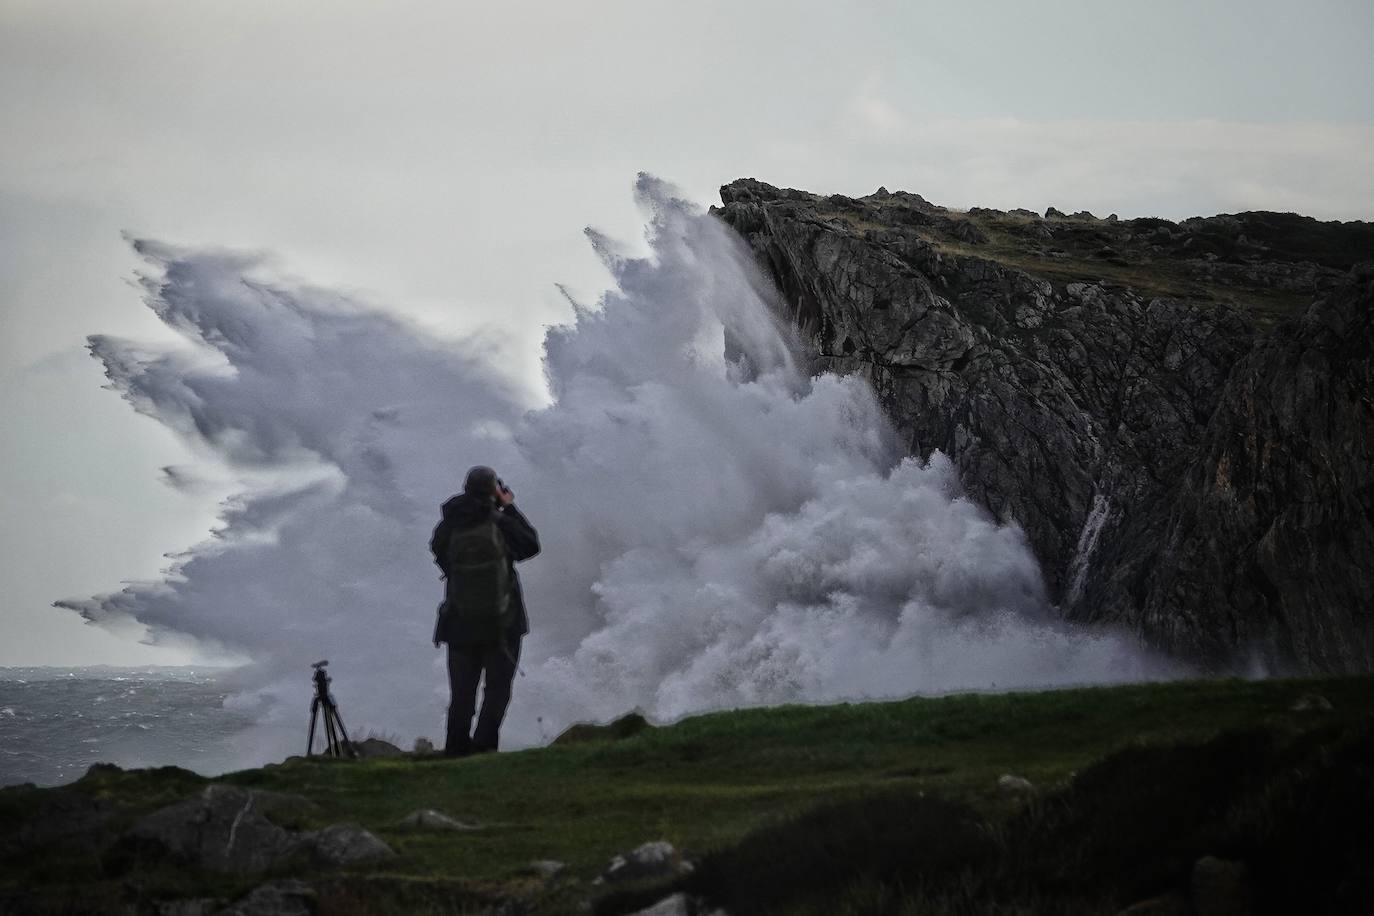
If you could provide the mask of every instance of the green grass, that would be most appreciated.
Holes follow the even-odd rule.
[[[825,805],[801,817],[754,831],[737,846],[709,856],[678,886],[738,916],[785,914],[953,913],[1058,914],[1073,916],[1117,912],[1134,903],[1167,896],[1183,900],[1187,911],[1269,914],[1364,912],[1374,895],[1374,852],[1368,825],[1374,814],[1374,723],[1359,725],[1322,724],[1294,734],[1276,726],[1224,732],[1209,739],[1162,745],[1131,745],[1090,766],[1061,790],[1036,795],[1007,817],[989,818],[968,805],[935,796],[893,792]],[[1192,890],[1195,864],[1207,856],[1243,871],[1243,886],[1233,886],[1227,905],[1203,907]],[[604,898],[598,909],[605,915],[628,912],[637,901]]]
[[[1022,803],[999,796],[995,780],[1012,772],[1047,790],[1068,787],[1075,773],[1121,749],[1205,740],[1225,731],[1261,728],[1288,738],[1315,727],[1355,725],[1374,716],[1374,677],[1252,682],[1221,680],[1011,694],[978,694],[830,706],[792,706],[708,714],[620,738],[584,734],[578,743],[456,760],[397,758],[356,762],[300,761],[227,775],[223,782],[303,795],[314,805],[293,817],[293,827],[312,827],[345,821],[360,823],[386,840],[401,856],[378,870],[361,870],[330,886],[327,909],[338,912],[457,911],[468,901],[530,894],[538,885],[526,870],[535,858],[565,861],[573,880],[540,907],[558,909],[591,892],[587,884],[613,856],[649,840],[667,839],[692,858],[726,853],[754,832],[786,823],[824,803],[861,803],[864,798],[939,796],[999,825],[1017,814]],[[120,809],[107,834],[149,811],[200,790],[202,779],[171,768],[155,771],[100,770],[64,790],[0,789],[0,832],[11,829],[64,792],[106,797]],[[97,839],[87,848],[58,848],[0,860],[0,899],[77,876],[72,893],[126,893],[130,880],[101,877]],[[458,833],[416,832],[398,827],[399,819],[418,808],[434,808],[482,829]],[[187,893],[200,877],[185,871],[140,878],[143,894]],[[1289,707],[1306,693],[1320,693],[1335,706],[1330,713],[1294,713]],[[227,895],[253,882],[216,884]],[[890,889],[857,888],[852,893],[888,893]]]
[[[922,236],[943,251],[953,255],[991,260],[1055,282],[1108,282],[1132,288],[1145,298],[1164,297],[1203,303],[1224,303],[1250,315],[1259,327],[1267,329],[1279,320],[1312,304],[1314,294],[1281,290],[1264,285],[1235,285],[1213,281],[1198,273],[1185,261],[1166,257],[1148,261],[1129,259],[1102,259],[1089,256],[1066,240],[1060,243],[1064,257],[1054,258],[1036,251],[1025,238],[1007,230],[1012,224],[1030,222],[1028,217],[1006,214],[999,216],[967,217],[989,237],[985,244],[972,245],[924,230]],[[1090,227],[1099,221],[1068,218],[1056,220],[1056,224]]]
[[[988,237],[986,243],[972,244],[951,237],[933,227],[919,228],[917,235],[947,255],[992,261],[1058,283],[1103,281],[1131,288],[1145,298],[1163,297],[1202,303],[1223,303],[1248,314],[1262,330],[1310,305],[1315,296],[1310,293],[1287,291],[1264,285],[1230,284],[1209,279],[1185,260],[1167,257],[1144,261],[1136,257],[1096,258],[1086,250],[1103,246],[1088,239],[1061,238],[1042,245],[1058,249],[1061,257],[1053,257],[1015,230],[1036,220],[1017,214],[948,214],[951,218],[972,223]],[[860,235],[890,231],[894,226],[850,211],[819,211],[821,219],[840,222]],[[1111,225],[1095,219],[1065,217],[1052,221],[1058,227],[1076,227],[1090,235],[1095,228]]]

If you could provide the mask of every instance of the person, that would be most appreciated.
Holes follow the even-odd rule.
[[[435,644],[446,643],[450,691],[445,748],[447,757],[497,751],[499,730],[509,703],[523,636],[529,632],[528,617],[514,563],[532,558],[541,551],[537,531],[514,505],[514,495],[489,467],[479,466],[469,469],[462,492],[442,505],[442,518],[434,530],[429,547],[446,579],[446,598],[436,626]],[[509,602],[501,627],[494,631],[449,610],[461,585],[450,565],[450,542],[454,536],[492,521],[504,544],[508,574],[499,586]],[[486,675],[482,703],[475,730],[472,726],[478,683]]]

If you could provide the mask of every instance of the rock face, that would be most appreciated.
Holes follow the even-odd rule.
[[[1314,670],[1367,671],[1374,662],[1374,417],[1374,266],[1373,262],[1352,271],[1349,281],[1259,342],[1231,373],[1204,435],[1199,456],[1171,496],[1169,524],[1161,552],[1161,564],[1141,604],[1146,622],[1166,635],[1202,629],[1188,618],[1206,614],[1215,653],[1236,640],[1272,646]]]
[[[782,292],[778,307],[799,330],[818,370],[863,374],[871,381],[912,454],[925,457],[938,448],[952,459],[969,496],[1023,527],[1063,614],[1073,620],[1127,624],[1154,644],[1217,669],[1234,667],[1258,654],[1275,667],[1338,672],[1374,668],[1374,486],[1374,410],[1371,375],[1371,268],[1351,268],[1356,256],[1374,257],[1374,225],[1321,223],[1288,214],[1252,213],[1175,223],[1154,219],[1099,221],[1090,215],[977,210],[959,215],[905,192],[826,198],[743,179],[722,188],[718,216],[740,233]]]

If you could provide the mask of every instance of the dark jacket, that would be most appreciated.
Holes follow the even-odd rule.
[[[519,579],[514,563],[534,557],[541,551],[537,531],[512,504],[497,510],[492,500],[459,494],[450,499],[442,506],[442,518],[431,537],[430,548],[437,565],[443,570],[450,536],[453,532],[481,524],[494,514],[497,527],[503,534],[511,561],[513,616],[509,635],[517,638],[529,632],[529,623]],[[446,618],[437,632],[438,639],[447,643],[460,645],[473,643],[471,635],[464,632],[460,621]]]

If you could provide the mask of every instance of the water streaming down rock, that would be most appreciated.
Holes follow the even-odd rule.
[[[772,291],[735,235],[652,176],[641,176],[635,191],[648,216],[649,257],[627,257],[607,239],[588,233],[617,285],[546,336],[545,367],[553,403],[531,411],[476,339],[456,346],[336,293],[280,282],[259,257],[137,242],[151,266],[143,281],[149,307],[195,347],[159,350],[105,336],[90,341],[113,385],[131,404],[253,480],[226,508],[216,536],[182,555],[166,581],[131,585],[119,593],[67,604],[94,620],[115,612],[247,653],[254,663],[237,674],[238,703],[260,720],[242,746],[249,761],[293,751],[303,728],[309,662],[328,655],[346,722],[413,734],[437,731],[445,700],[440,660],[428,640],[440,583],[424,547],[438,510],[470,463],[495,465],[541,532],[545,552],[522,569],[533,625],[507,734],[531,742],[577,718],[608,717],[638,705],[657,718],[731,705],[1137,678],[1168,670],[1115,634],[1056,624],[1024,536],[965,499],[946,458],[905,459],[867,380],[831,375],[808,378],[767,301]]]
[[[1110,501],[1102,493],[1095,493],[1091,507],[1083,524],[1078,541],[1077,547],[1069,566],[1068,575],[1069,584],[1065,598],[1065,603],[1072,605],[1081,597],[1086,577],[1104,525],[1107,522],[1111,506]]]

